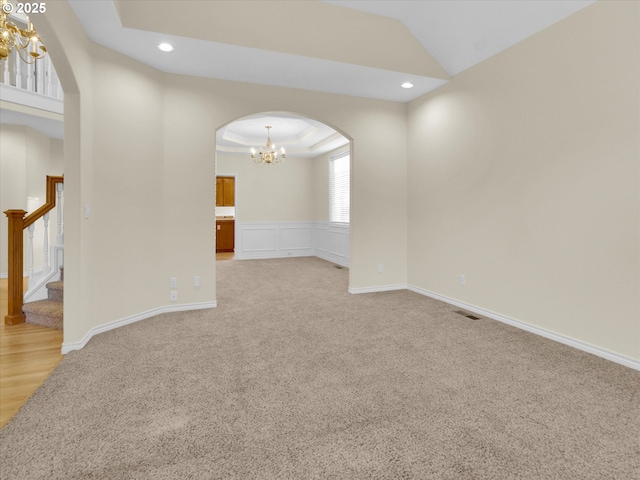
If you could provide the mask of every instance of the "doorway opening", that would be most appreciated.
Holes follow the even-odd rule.
[[[350,190],[353,152],[351,139],[336,128],[321,121],[291,112],[263,112],[239,118],[219,128],[216,132],[216,199],[220,199],[224,188],[217,179],[221,177],[234,177],[234,206],[226,214],[233,217],[234,229],[234,259],[264,259],[303,256],[316,256],[345,267],[349,266],[350,252],[349,215],[338,221],[330,213],[337,201],[330,196],[341,194],[342,207],[348,210],[351,202]],[[336,190],[334,182],[330,181],[336,158],[348,158],[346,173],[342,171],[342,182],[346,182],[346,189]],[[279,162],[260,162],[259,150],[265,152],[271,149],[278,152]],[[216,206],[216,216],[221,213],[220,206]]]

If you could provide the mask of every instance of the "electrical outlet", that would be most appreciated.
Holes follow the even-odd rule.
[[[459,283],[464,286],[466,283],[466,276],[464,274],[460,274],[459,277]]]
[[[194,276],[194,285],[195,287],[199,287],[200,285],[200,276]]]
[[[178,281],[177,277],[171,277],[170,280],[170,288],[177,288],[178,286]]]
[[[379,273],[383,273],[384,271],[384,266],[381,262],[378,266],[378,271]]]
[[[177,302],[178,300],[178,294],[177,290],[175,290],[170,292],[170,301],[173,302]]]

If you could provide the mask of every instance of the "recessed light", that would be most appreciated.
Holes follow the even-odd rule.
[[[174,50],[174,48],[171,44],[167,43],[160,43],[157,48],[164,52],[170,52]]]
[[[408,82],[404,82],[401,86],[403,88],[408,89],[413,87],[414,85],[412,83]]]

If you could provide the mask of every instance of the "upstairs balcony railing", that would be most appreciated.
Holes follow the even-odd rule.
[[[0,82],[3,86],[12,87],[24,91],[29,92],[53,99],[63,100],[63,93],[59,80],[49,54],[31,64],[24,63],[21,59],[14,48],[10,53],[8,57],[0,62]]]

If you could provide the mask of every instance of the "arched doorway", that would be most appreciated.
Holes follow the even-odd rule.
[[[332,163],[339,158],[348,160],[346,206],[348,212],[352,147],[352,141],[345,133],[324,122],[292,112],[263,112],[235,119],[216,130],[216,177],[234,179],[234,205],[216,205],[216,216],[219,221],[227,223],[230,216],[234,221],[234,259],[285,258],[299,256],[317,256],[342,266],[349,266],[350,251],[349,232],[349,218],[345,221],[332,221],[330,197],[333,191],[331,187]],[[268,137],[279,153],[283,147],[287,156],[281,164],[258,164],[260,147],[265,152]],[[251,147],[256,150],[255,161],[251,155]],[[218,233],[225,227],[216,225]]]

